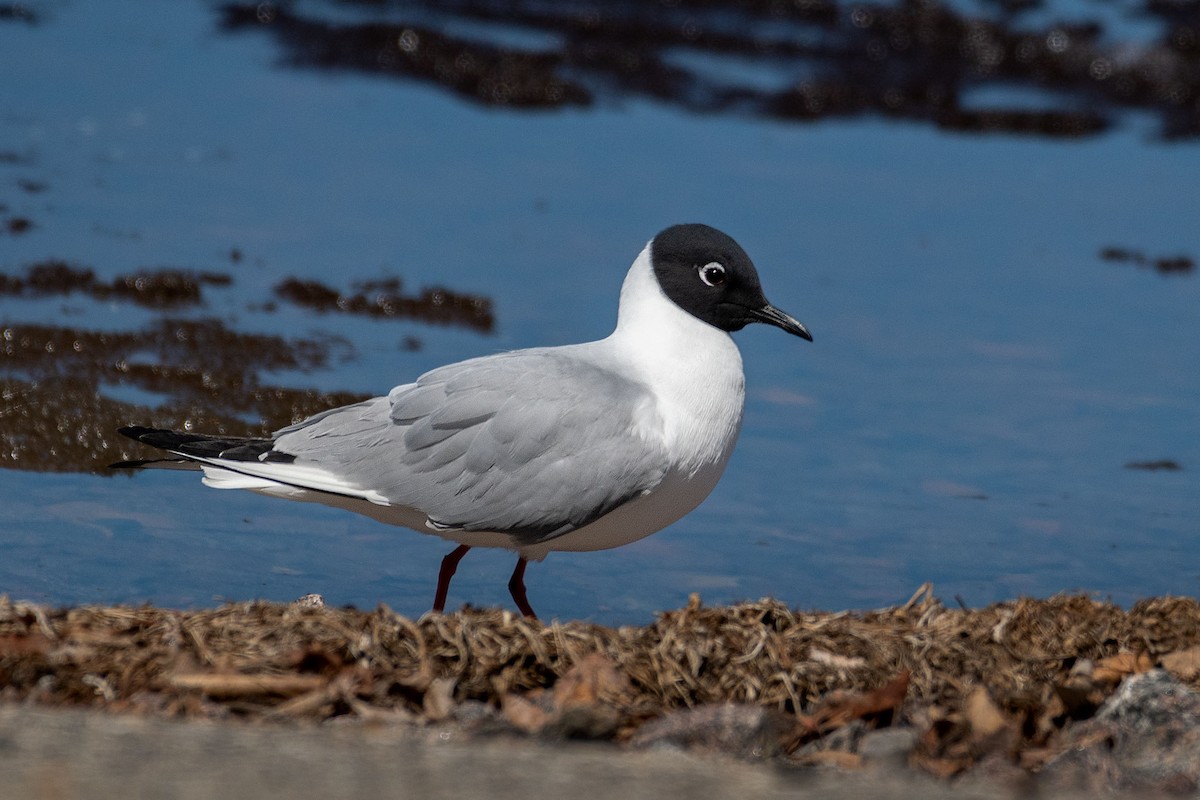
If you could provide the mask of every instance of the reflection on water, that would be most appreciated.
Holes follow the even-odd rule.
[[[947,129],[1076,138],[1108,129],[1118,111],[1137,108],[1157,114],[1162,138],[1192,137],[1200,133],[1200,20],[1193,4],[1149,2],[1136,12],[1159,21],[1162,32],[1153,42],[1138,42],[1098,21],[1030,25],[1024,16],[1036,3],[1005,3],[998,18],[971,16],[934,0],[914,0],[893,4],[806,0],[790,3],[731,0],[674,0],[669,3],[498,0],[462,2],[395,1],[304,3],[305,14],[284,3],[231,3],[223,9],[226,30],[254,29],[269,32],[283,45],[290,65],[399,76],[432,84],[479,103],[517,108],[584,106],[606,97],[644,97],[697,112],[798,120],[878,114],[893,118],[926,121]],[[974,94],[989,87],[1024,88],[1038,95],[1037,107],[980,105]],[[526,47],[506,42],[514,28],[541,32],[547,39]],[[469,22],[473,36],[446,33]],[[346,7],[358,12],[353,22],[346,19]],[[739,80],[737,76],[749,70],[759,74]]]

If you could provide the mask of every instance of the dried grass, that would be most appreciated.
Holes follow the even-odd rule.
[[[1200,604],[1189,598],[1150,598],[1127,610],[1082,596],[1016,600],[977,610],[947,608],[925,587],[903,606],[862,613],[802,613],[770,600],[706,609],[698,598],[644,627],[613,628],[576,622],[542,624],[501,610],[472,609],[410,620],[382,606],[371,612],[255,602],[197,611],[115,607],[49,608],[0,598],[0,700],[88,706],[189,716],[324,720],[345,716],[429,723],[451,717],[456,706],[478,700],[495,709],[523,705],[522,730],[543,724],[530,702],[546,713],[566,695],[619,712],[619,724],[604,729],[626,739],[644,722],[686,707],[731,703],[764,706],[799,721],[787,747],[873,712],[871,691],[900,692],[896,718],[925,732],[922,750],[932,760],[973,758],[969,725],[997,727],[997,710],[1021,739],[1017,747],[1035,748],[1111,691],[1115,674],[1175,663],[1190,665],[1179,676],[1195,687],[1200,679],[1183,653],[1200,644]],[[589,658],[604,671],[554,687],[562,677]]]

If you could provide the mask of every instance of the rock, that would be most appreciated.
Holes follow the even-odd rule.
[[[629,680],[606,655],[594,653],[580,660],[557,681],[551,691],[534,690],[521,695],[509,693],[502,698],[502,715],[519,730],[551,740],[575,738],[594,739],[609,739],[617,732],[622,720],[620,705],[631,690]]]
[[[1200,696],[1162,669],[1129,676],[1102,706],[1094,718],[1071,729],[1061,747],[1061,754],[1050,761],[1042,773],[1046,782],[1054,787],[1075,787],[1093,791],[1131,790],[1167,792],[1194,792],[1200,784]]]
[[[464,741],[498,737],[514,737],[525,733],[504,717],[502,713],[493,706],[483,701],[468,699],[454,705],[445,719],[432,725],[426,729],[428,733],[427,741],[434,742]]]
[[[860,742],[867,732],[867,724],[861,720],[854,720],[849,723],[802,745],[791,756],[791,760],[801,763],[826,763],[829,759],[818,754],[839,752],[857,754],[860,750]]]
[[[612,738],[620,726],[623,717],[617,709],[600,704],[591,705],[571,705],[562,709],[547,721],[540,731],[542,737],[548,739],[587,739],[606,740]]]
[[[629,743],[636,748],[651,748],[670,747],[719,753],[743,759],[766,759],[775,756],[781,748],[783,737],[790,731],[792,723],[782,712],[757,706],[729,704],[711,704],[671,712],[643,725]]]
[[[917,742],[918,736],[915,730],[909,727],[891,727],[869,732],[862,736],[857,750],[867,765],[896,766],[905,765]]]
[[[468,726],[493,721],[500,718],[499,713],[490,705],[482,701],[472,699],[468,699],[454,706],[449,717],[452,721]]]

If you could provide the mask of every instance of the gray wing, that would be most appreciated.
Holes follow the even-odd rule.
[[[329,412],[278,432],[274,450],[296,455],[296,465],[311,464],[334,473],[348,484],[378,493],[390,503],[419,509],[438,527],[508,533],[532,544],[577,529],[660,484],[668,466],[660,441],[640,434],[654,425],[657,409],[647,388],[600,366],[565,355],[559,347],[501,354],[443,367],[395,389],[388,396]]]

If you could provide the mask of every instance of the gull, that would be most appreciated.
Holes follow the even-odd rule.
[[[450,582],[460,561],[472,547],[504,547],[519,556],[507,587],[519,611],[534,618],[523,579],[528,561],[541,561],[550,551],[592,551],[617,547],[647,537],[680,519],[707,498],[726,467],[742,424],[745,390],[742,357],[730,334],[758,321],[811,341],[806,326],[767,302],[753,261],[731,237],[705,224],[681,224],[662,230],[637,255],[621,288],[616,328],[607,338],[586,343],[501,352],[440,367],[373,399],[324,411],[263,438],[237,438],[134,426],[121,428],[120,434],[171,453],[171,458],[121,462],[113,467],[169,467],[201,470],[205,485],[333,506],[459,543],[441,562],[432,610],[443,613]]]

